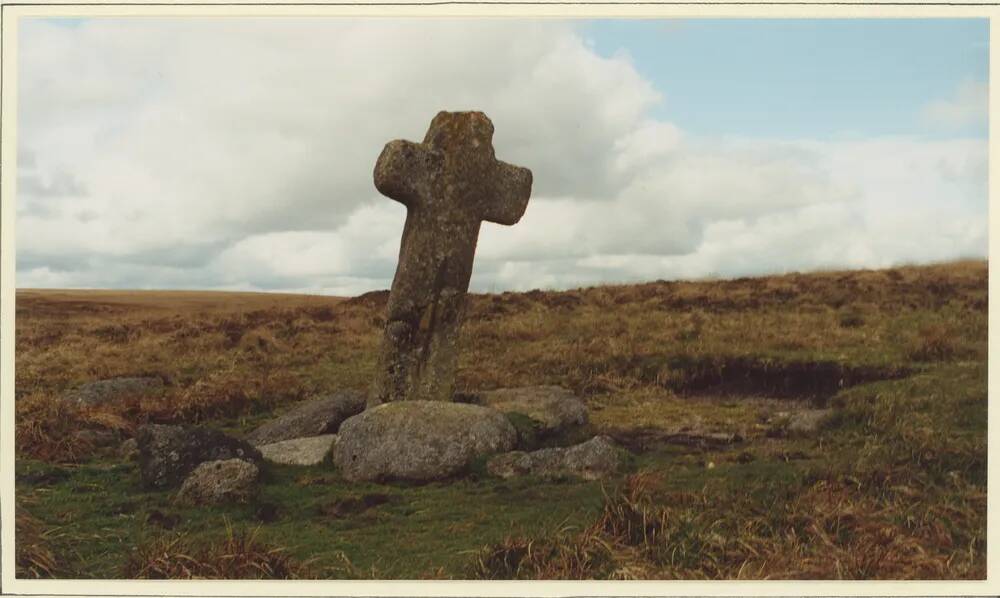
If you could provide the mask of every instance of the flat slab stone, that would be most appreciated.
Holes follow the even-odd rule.
[[[99,405],[114,400],[122,398],[162,393],[164,386],[163,380],[157,377],[119,377],[94,381],[82,385],[64,394],[62,399],[83,406],[90,406]]]
[[[744,440],[740,434],[733,432],[711,432],[687,428],[683,430],[665,430],[651,425],[637,428],[620,428],[607,430],[607,435],[620,445],[634,453],[641,453],[662,444],[668,444],[707,449],[716,449],[733,445]]]
[[[585,425],[589,419],[585,404],[570,389],[552,385],[509,388],[478,392],[473,395],[475,403],[492,408],[504,413],[519,413],[539,422],[543,433],[555,433],[573,426]]]
[[[308,466],[321,463],[329,452],[337,438],[333,433],[324,435],[292,439],[264,445],[258,447],[264,459],[271,462],[280,464]]]
[[[793,412],[788,418],[787,423],[787,430],[792,433],[801,434],[806,434],[813,433],[819,430],[824,421],[830,417],[833,413],[833,409],[811,409]]]
[[[349,419],[342,424],[333,453],[334,462],[347,480],[399,480],[426,481],[447,478],[460,472],[480,456],[509,451],[514,447],[517,437],[514,427],[503,413],[482,406],[438,401],[397,401],[373,407]]]
[[[331,434],[336,432],[344,420],[363,411],[365,407],[366,397],[364,393],[352,390],[344,390],[317,398],[300,402],[287,412],[260,426],[247,436],[247,441],[256,446],[261,446],[298,438]]]
[[[178,494],[178,501],[194,505],[211,504],[220,504],[236,502],[246,502],[253,498],[258,489],[259,469],[255,464],[239,459],[230,459],[200,463],[185,480]]]
[[[487,469],[491,475],[506,478],[527,475],[532,475],[548,479],[556,479],[568,477],[576,477],[589,480],[602,479],[619,472],[626,461],[627,454],[607,436],[598,436],[586,442],[566,448],[549,448],[531,452],[515,451],[493,457],[487,463]]]

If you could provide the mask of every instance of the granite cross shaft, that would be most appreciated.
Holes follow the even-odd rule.
[[[407,206],[407,214],[401,242],[399,259],[389,298],[386,325],[378,352],[375,377],[368,399],[369,406],[397,400],[452,400],[457,362],[457,343],[480,227],[483,220],[506,225],[517,224],[527,207],[532,183],[532,171],[496,160],[492,140],[494,129],[491,121],[481,112],[440,112],[433,118],[422,144],[398,139],[387,144],[378,158],[374,172],[374,183],[379,192]]]

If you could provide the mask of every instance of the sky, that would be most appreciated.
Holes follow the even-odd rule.
[[[476,291],[555,289],[644,280],[741,276],[835,268],[871,268],[987,256],[987,171],[988,20],[982,19],[698,19],[694,20],[260,19],[174,18],[22,19],[18,33],[17,287],[256,290],[351,295],[390,286],[406,209],[375,191],[371,171],[384,143],[397,138],[419,141],[438,110],[482,110],[494,121],[497,158],[533,170],[533,195],[523,219],[512,227],[483,223],[471,286]]]

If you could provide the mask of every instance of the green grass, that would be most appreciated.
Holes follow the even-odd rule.
[[[17,402],[17,476],[19,576],[116,578],[146,549],[182,536],[177,553],[230,551],[238,534],[254,529],[263,554],[275,546],[301,567],[298,577],[459,578],[479,577],[656,578],[983,579],[985,572],[987,361],[986,263],[967,262],[935,266],[704,282],[666,282],[565,291],[472,296],[463,331],[459,391],[534,384],[562,384],[583,396],[591,413],[589,426],[563,437],[534,439],[528,418],[512,418],[530,446],[564,445],[604,433],[632,439],[642,435],[735,433],[742,439],[731,445],[705,447],[653,442],[632,457],[627,474],[602,482],[491,478],[480,461],[458,479],[421,485],[352,483],[342,479],[330,463],[307,468],[268,465],[254,504],[192,508],[174,503],[174,491],[142,491],[136,465],[74,437],[79,428],[112,429],[125,438],[145,421],[196,422],[240,436],[300,399],[331,390],[366,387],[372,369],[381,309],[376,299],[365,303],[247,296],[227,307],[226,295],[173,297],[30,293],[17,298],[17,385],[29,394]],[[141,372],[161,375],[170,381],[165,398],[69,413],[55,401],[61,391],[85,380]],[[817,433],[791,435],[773,423],[776,413],[828,405],[834,413]],[[638,539],[630,534],[631,516],[655,523],[655,533]],[[176,519],[172,530],[154,522]]]
[[[556,528],[568,521],[588,520],[600,509],[602,493],[598,482],[549,483],[528,478],[512,480],[461,480],[420,485],[347,483],[328,466],[302,467],[268,465],[264,473],[265,482],[257,501],[251,504],[192,508],[174,504],[171,491],[147,492],[140,488],[136,466],[129,464],[95,462],[68,468],[30,461],[19,463],[19,477],[38,477],[60,471],[65,477],[57,484],[17,482],[17,493],[32,504],[31,513],[46,525],[62,530],[50,546],[63,557],[63,568],[91,578],[115,578],[133,546],[146,542],[159,534],[183,534],[197,542],[223,537],[227,521],[236,529],[260,527],[259,539],[287,548],[289,554],[302,561],[312,561],[315,571],[337,574],[343,552],[354,566],[365,571],[374,566],[381,576],[407,578],[423,576],[443,567],[446,574],[460,576],[472,553],[516,529],[536,531]],[[324,513],[324,507],[345,499],[358,498],[370,493],[388,496],[385,503],[344,518]],[[169,532],[145,522],[153,511],[178,520]],[[267,503],[277,508],[277,520],[262,524],[257,513]]]

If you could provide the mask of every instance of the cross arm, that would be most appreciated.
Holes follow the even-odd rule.
[[[525,212],[530,196],[533,177],[529,169],[498,161],[492,185],[491,197],[486,198],[482,216],[483,220],[505,225],[512,225],[517,223]]]
[[[439,153],[425,145],[403,140],[395,140],[386,144],[376,163],[374,171],[374,183],[379,192],[409,207],[415,206],[430,194],[430,184],[436,170],[440,168],[441,161]]]

